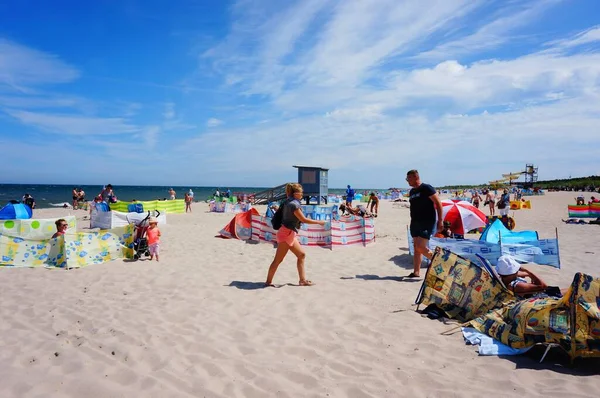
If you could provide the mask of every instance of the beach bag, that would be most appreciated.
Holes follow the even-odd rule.
[[[497,208],[500,209],[504,209],[506,207],[506,203],[502,200],[500,200],[497,204]]]
[[[283,216],[283,209],[285,204],[282,204],[277,210],[271,220],[271,223],[274,230],[279,230],[282,224]]]

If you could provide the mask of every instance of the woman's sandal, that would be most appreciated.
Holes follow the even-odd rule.
[[[315,284],[312,281],[308,280],[302,280],[300,281],[299,282],[299,286],[312,286]]]
[[[412,272],[407,276],[405,277],[410,278],[419,278],[420,276],[421,275],[417,275],[413,272]]]

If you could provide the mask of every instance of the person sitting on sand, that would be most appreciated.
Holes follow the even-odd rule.
[[[583,195],[580,195],[576,197],[576,205],[585,205],[585,199]]]
[[[288,198],[282,205],[284,207],[281,227],[277,231],[276,239],[277,243],[277,250],[274,258],[269,268],[266,282],[266,286],[273,286],[273,279],[278,267],[285,257],[289,250],[297,257],[297,267],[300,286],[312,286],[314,283],[306,278],[305,271],[304,262],[306,255],[302,247],[297,239],[297,234],[301,223],[325,225],[326,221],[308,219],[304,216],[300,202],[303,197],[303,188],[301,184],[295,183],[286,184],[286,194]]]
[[[56,238],[65,234],[67,229],[68,229],[68,224],[66,220],[61,218],[62,219],[58,219],[55,223],[57,231],[53,234],[52,238]]]
[[[548,286],[544,281],[532,272],[521,267],[521,265],[512,257],[508,255],[503,255],[498,260],[496,268],[497,272],[501,277],[504,285],[518,296],[524,297],[547,291]],[[526,278],[529,278],[529,282]]]
[[[451,225],[450,221],[443,221],[443,228],[439,233],[442,237],[447,238],[452,238],[453,236],[453,234],[451,230]]]
[[[598,199],[593,196],[591,196],[591,200],[587,203],[589,204],[600,203],[600,199]]]
[[[369,208],[369,203],[370,205],[370,212],[374,214],[375,217],[377,217],[378,209],[379,199],[374,192],[371,192],[367,203],[367,208]]]

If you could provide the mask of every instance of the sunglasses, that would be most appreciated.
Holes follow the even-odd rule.
[[[60,224],[60,227],[68,227],[68,224]]]

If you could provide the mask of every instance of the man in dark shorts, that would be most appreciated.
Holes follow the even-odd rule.
[[[428,247],[428,242],[436,225],[436,213],[437,215],[437,231],[443,230],[442,217],[442,204],[434,188],[428,184],[422,183],[417,170],[408,170],[406,180],[412,188],[409,193],[410,211],[411,220],[410,229],[410,234],[414,241],[413,272],[407,277],[419,277],[421,264],[423,254],[429,259],[434,255]]]

